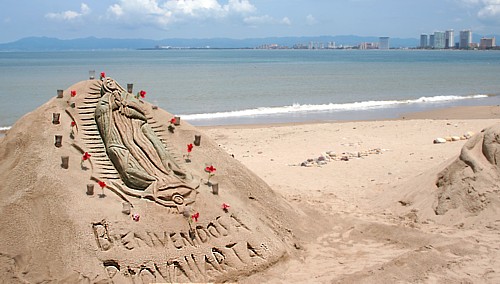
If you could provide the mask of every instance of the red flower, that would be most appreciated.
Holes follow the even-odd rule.
[[[212,165],[210,166],[208,168],[208,165],[205,169],[205,171],[211,174],[213,174],[216,170],[216,168]]]
[[[132,215],[132,219],[137,222],[139,221],[140,217],[140,215],[136,213]]]
[[[187,151],[188,153],[192,152],[193,146],[193,144],[188,144],[187,147]]]
[[[76,126],[76,122],[75,121],[71,121],[71,127],[72,127]]]
[[[222,206],[221,206],[224,211],[227,212],[230,207],[228,204],[224,203],[223,202]]]
[[[88,160],[91,156],[88,152],[85,152],[82,157],[83,162],[84,161]]]
[[[146,91],[142,90],[139,92],[139,94],[141,98],[145,98],[146,94]]]
[[[105,78],[106,76],[105,72],[101,72],[100,75],[101,79]]]
[[[103,181],[98,181],[99,186],[103,189],[106,187],[106,183]]]
[[[71,97],[75,97],[76,95],[76,91],[75,90],[71,90],[70,95],[71,93]]]
[[[175,124],[176,120],[176,118],[174,117],[172,118],[171,118],[169,122],[172,124]]]
[[[199,212],[194,213],[196,214],[191,215],[192,221],[193,219],[196,223],[198,220],[199,216]]]

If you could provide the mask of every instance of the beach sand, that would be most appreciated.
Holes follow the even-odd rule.
[[[500,278],[500,217],[497,206],[492,214],[467,222],[471,214],[464,212],[454,212],[450,218],[435,215],[425,196],[410,209],[404,198],[414,188],[425,190],[426,183],[435,183],[436,175],[459,155],[466,140],[436,144],[432,142],[436,137],[460,136],[467,132],[479,133],[483,129],[500,122],[500,106],[450,108],[422,113],[407,114],[399,120],[297,124],[205,127],[203,131],[212,138],[225,150],[259,176],[294,206],[309,214],[312,222],[322,224],[296,233],[302,242],[297,248],[297,254],[265,271],[256,274],[242,281],[246,283],[268,282],[273,283],[412,283],[416,282],[435,283],[500,283]],[[347,161],[331,160],[320,166],[303,167],[299,165],[310,158],[315,159],[329,150],[338,154],[364,152],[377,148],[377,153],[351,158]]]
[[[241,238],[265,233],[274,237],[265,239],[288,246],[286,250],[270,249],[269,261],[254,267],[249,276],[234,269],[227,280],[242,283],[500,283],[500,191],[499,185],[500,174],[488,170],[498,171],[498,164],[482,171],[495,179],[493,184],[481,183],[482,176],[462,175],[458,158],[463,148],[483,136],[482,130],[500,122],[500,106],[453,108],[423,113],[405,114],[402,119],[389,120],[205,127],[194,128],[186,124],[170,137],[172,145],[183,145],[197,133],[205,137],[200,148],[193,153],[192,169],[202,169],[204,161],[215,161],[218,169],[216,177],[222,185],[220,195],[213,195],[202,188],[197,201],[204,216],[221,211],[219,198],[230,201],[232,212],[244,212],[254,231]],[[103,265],[94,256],[96,250],[89,220],[119,220],[133,230],[138,228],[155,229],[165,220],[185,224],[169,215],[164,219],[147,219],[161,210],[142,200],[134,201],[135,210],[141,213],[141,223],[136,223],[120,212],[121,200],[112,194],[102,199],[86,197],[82,188],[68,185],[88,183],[88,177],[77,164],[71,167],[66,175],[60,175],[59,152],[79,158],[81,154],[70,147],[53,149],[53,128],[69,128],[69,123],[51,126],[47,116],[58,104],[48,103],[31,115],[20,120],[0,141],[4,147],[1,153],[4,176],[2,192],[6,197],[2,199],[3,212],[10,217],[2,220],[3,235],[1,275],[17,275],[15,279],[53,279],[71,270],[69,265],[81,264],[74,279],[98,272],[92,270]],[[458,177],[456,185],[442,179],[440,190],[447,191],[453,204],[444,208],[445,214],[437,215],[435,209],[438,201],[437,182],[440,172],[456,165],[449,178]],[[452,191],[464,181],[470,182],[469,193],[478,191],[477,200],[481,206],[469,206],[468,201]],[[438,144],[432,142],[439,137],[461,136],[473,132],[477,134],[473,138]],[[139,249],[135,255],[127,251],[108,264],[146,256]],[[58,271],[62,263],[68,263],[67,271]],[[320,158],[322,165],[306,162]],[[27,233],[19,234],[15,227],[23,228]],[[164,118],[172,115],[158,112]],[[66,233],[60,237],[58,231]]]

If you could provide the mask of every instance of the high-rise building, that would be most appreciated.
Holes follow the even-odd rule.
[[[454,40],[454,30],[447,30],[445,33],[445,48],[448,49],[454,48],[455,45]]]
[[[389,43],[389,37],[379,37],[379,49],[381,49],[386,50],[390,48]]]
[[[420,48],[424,49],[428,47],[428,35],[426,34],[421,34],[420,39]]]
[[[481,38],[479,49],[488,49],[492,48],[496,46],[495,37],[490,38],[486,38],[485,37]]]
[[[472,34],[471,30],[462,30],[461,32],[460,30],[460,35],[459,48],[462,49],[468,49],[471,47],[472,41]]]
[[[432,47],[435,49],[444,49],[445,47],[445,34],[444,32],[440,32],[436,31],[438,32],[434,32],[434,42]]]
[[[434,48],[435,42],[435,36],[436,35],[432,34],[430,35],[429,36],[429,47]]]

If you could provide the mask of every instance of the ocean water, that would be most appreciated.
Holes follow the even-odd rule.
[[[133,82],[135,91],[142,90],[147,91],[146,100],[171,112],[196,125],[205,125],[326,120],[330,121],[387,118],[398,117],[401,113],[457,105],[500,105],[500,51],[428,51],[406,50],[372,51],[350,50],[154,50],[148,51],[130,50],[124,51],[17,52],[0,52],[0,129],[9,127],[22,116],[38,107],[55,95],[57,89],[68,89],[72,84],[88,79],[88,70],[95,70],[97,77],[101,71],[115,79],[123,86]]]

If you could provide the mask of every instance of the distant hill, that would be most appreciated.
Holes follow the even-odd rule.
[[[312,42],[317,43],[322,43],[325,45],[329,42],[334,42],[338,46],[356,46],[363,42],[378,42],[380,38],[372,36],[340,35],[338,36],[294,37],[277,37],[259,38],[239,39],[219,38],[197,39],[184,39],[178,38],[158,40],[144,39],[122,39],[100,38],[93,37],[63,40],[61,39],[45,37],[31,37],[25,38],[9,43],[0,44],[0,51],[52,51],[75,50],[102,50],[125,49],[143,49],[154,48],[158,46],[177,48],[254,48],[263,45],[275,44],[282,46],[307,45]],[[419,43],[419,39],[415,38],[390,38],[390,48],[418,47]],[[473,41],[478,43],[482,35],[474,35]]]
[[[99,50],[122,49],[130,49],[153,48],[157,46],[168,46],[176,48],[254,48],[262,45],[271,44],[277,44],[281,46],[287,46],[291,47],[298,44],[307,45],[311,42],[324,43],[325,45],[329,42],[335,42],[337,46],[342,45],[357,45],[362,42],[378,42],[378,37],[366,37],[350,35],[345,35],[341,36],[294,37],[277,37],[261,38],[239,39],[220,38],[198,39],[184,39],[178,38],[158,40],[142,39],[122,39],[100,38],[93,37],[63,40],[61,39],[45,37],[29,37],[8,43],[0,44],[0,51],[50,51],[73,50]],[[391,38],[390,43],[391,47],[413,47],[418,44],[418,40],[413,38],[407,39]]]

